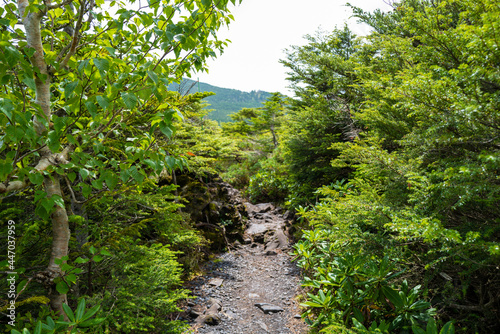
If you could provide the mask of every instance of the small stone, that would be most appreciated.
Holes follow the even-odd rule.
[[[220,311],[222,308],[222,302],[219,300],[215,298],[210,298],[209,303],[209,310],[212,309],[218,311]]]
[[[293,316],[295,317],[293,318],[297,319],[301,319],[301,315],[297,314]]]
[[[216,287],[220,287],[222,284],[224,280],[220,278],[215,278],[211,279],[208,283],[208,284]]]
[[[257,323],[263,330],[267,332],[268,330],[268,328],[265,323],[261,321],[257,321]]]
[[[266,303],[256,303],[255,306],[259,308],[266,314],[280,312],[284,311],[284,309],[278,306],[272,304]]]
[[[260,297],[259,295],[254,293],[251,293],[247,296],[251,299],[255,299]]]

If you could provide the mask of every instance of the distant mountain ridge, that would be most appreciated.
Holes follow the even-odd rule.
[[[181,84],[173,83],[169,86],[169,90],[174,90],[178,91],[182,94],[200,92],[213,92],[216,94],[203,99],[211,105],[206,108],[214,110],[208,114],[208,117],[219,122],[231,122],[230,114],[238,111],[243,108],[255,108],[262,107],[262,103],[271,95],[269,92],[261,91],[256,91],[246,92],[235,89],[223,88],[200,82],[185,78]]]

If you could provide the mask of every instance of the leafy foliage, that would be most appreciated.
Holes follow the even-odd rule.
[[[335,269],[327,266],[328,261],[339,263],[352,256],[379,263],[387,256],[406,269],[405,277],[409,286],[424,285],[425,302],[438,307],[436,316],[442,320],[457,319],[455,328],[462,333],[490,333],[498,330],[497,315],[489,309],[500,302],[499,295],[484,292],[498,290],[498,274],[494,269],[498,264],[499,235],[498,184],[498,98],[500,91],[496,82],[498,41],[493,35],[497,25],[498,7],[491,1],[408,1],[394,3],[394,11],[368,13],[353,7],[356,17],[374,28],[374,32],[363,41],[358,41],[348,61],[337,61],[334,66],[319,66],[319,59],[342,59],[334,52],[322,54],[321,50],[338,42],[335,34],[322,40],[312,39],[309,45],[295,50],[310,53],[310,58],[298,58],[299,52],[291,54],[285,64],[293,70],[292,80],[309,84],[295,89],[302,97],[296,104],[305,110],[296,112],[303,120],[286,137],[289,143],[300,139],[308,124],[304,116],[311,112],[321,115],[320,103],[328,101],[328,95],[320,95],[314,85],[338,83],[337,93],[353,93],[350,123],[356,131],[354,138],[341,138],[346,131],[339,130],[336,138],[326,139],[332,153],[332,179],[322,179],[315,187],[316,202],[309,209],[299,207],[298,214],[311,224],[313,230],[304,234],[305,241],[313,237],[307,233],[320,234],[321,253],[319,243],[297,251],[301,265],[310,272],[317,293],[331,291],[321,285]],[[316,311],[317,319],[328,322],[330,330],[342,328],[346,331],[403,332],[411,330],[415,333],[439,332],[433,320],[418,320],[403,316],[402,327],[384,317],[377,319],[373,325],[355,317],[354,310],[342,315],[343,306],[335,304],[327,311]],[[288,160],[291,168],[306,155],[289,145]],[[394,282],[390,289],[411,292],[399,282]],[[326,262],[305,262],[316,253]],[[331,113],[343,111],[339,96]],[[353,291],[351,305],[356,305],[354,297],[365,290],[361,288]],[[312,162],[306,162],[300,177],[310,175],[306,169]],[[447,322],[440,331],[451,331],[451,325]],[[348,184],[340,183],[335,177],[348,178]],[[396,307],[396,303],[387,292],[386,298]],[[390,327],[380,329],[381,319]],[[307,132],[323,129],[319,124]],[[339,69],[346,69],[345,76],[339,76]],[[335,171],[350,171],[344,174]]]
[[[173,121],[184,119],[180,109],[191,102],[168,90],[169,83],[180,80],[192,70],[206,70],[205,60],[223,49],[228,42],[217,38],[217,30],[233,20],[227,7],[236,0],[154,1],[143,6],[136,1],[111,2],[84,0],[46,2],[42,1],[8,0],[0,11],[0,192],[12,197],[14,203],[21,198],[32,201],[19,206],[30,211],[33,224],[25,217],[20,218],[20,250],[27,255],[19,264],[30,269],[18,270],[25,288],[17,294],[26,293],[26,302],[45,288],[52,308],[68,322],[76,319],[68,309],[81,295],[105,294],[107,283],[114,284],[119,298],[163,284],[164,292],[148,290],[155,299],[144,299],[137,308],[142,312],[136,323],[124,324],[120,330],[136,331],[167,330],[169,323],[165,316],[176,310],[176,301],[185,295],[176,287],[180,282],[179,261],[195,266],[199,256],[181,255],[169,247],[179,251],[185,247],[200,247],[204,240],[189,226],[188,218],[176,212],[180,207],[171,194],[173,187],[156,190],[155,182],[161,174],[188,167],[186,159],[165,144],[177,133]],[[107,326],[116,330],[118,322],[127,317],[125,300],[121,299],[107,321]],[[127,266],[131,268],[130,277],[136,275],[137,282],[126,281],[121,273],[113,277],[113,271]],[[158,272],[136,273],[146,268],[139,255],[156,263]],[[103,254],[107,249],[114,251],[114,255]],[[32,312],[35,305],[25,302]],[[14,210],[10,214],[24,216]],[[48,262],[45,271],[41,265]]]
[[[87,328],[96,326],[103,322],[105,318],[96,318],[92,319],[99,310],[100,306],[98,304],[86,311],[86,304],[85,299],[81,299],[78,304],[77,308],[74,312],[68,305],[64,304],[64,311],[69,320],[65,322],[62,316],[55,322],[51,316],[47,316],[44,321],[38,320],[34,326],[33,334],[52,333],[85,333]],[[27,328],[23,328],[22,332],[13,329],[10,334],[31,334],[30,330]]]
[[[109,330],[127,333],[134,333],[143,332],[148,333],[169,331],[174,332],[180,332],[186,326],[179,321],[171,321],[168,315],[180,309],[176,305],[177,300],[188,298],[187,290],[175,289],[180,283],[181,268],[176,259],[176,254],[167,247],[160,244],[154,244],[148,247],[138,245],[119,255],[111,273],[111,279],[106,290],[93,296],[93,300],[101,299],[103,308],[107,311],[103,314],[107,317],[104,326]]]

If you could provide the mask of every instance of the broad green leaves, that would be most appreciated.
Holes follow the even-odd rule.
[[[63,304],[63,310],[70,321],[66,321],[58,320],[54,321],[50,315],[44,320],[38,320],[32,333],[34,334],[51,333],[69,333],[67,328],[71,328],[71,333],[81,332],[77,329],[93,327],[103,322],[106,318],[96,318],[92,319],[101,308],[98,304],[87,310],[86,307],[86,301],[82,298],[79,302],[75,311],[72,310],[67,304]],[[26,327],[20,332],[14,329],[10,332],[13,334],[32,334]]]
[[[110,3],[110,10],[104,10],[101,2],[75,9],[57,8],[46,13],[53,19],[52,26],[42,26],[42,42],[45,54],[45,63],[52,67],[50,71],[52,108],[50,118],[42,116],[41,109],[34,101],[36,91],[40,89],[34,77],[45,78],[30,62],[35,50],[27,48],[22,31],[0,30],[0,86],[0,127],[5,135],[0,138],[0,183],[13,176],[27,177],[32,184],[38,187],[42,185],[43,175],[32,168],[40,159],[39,148],[46,146],[53,154],[69,150],[70,165],[51,167],[49,173],[56,172],[61,175],[73,175],[69,180],[74,191],[82,193],[86,197],[103,190],[114,190],[124,183],[131,182],[139,184],[152,172],[158,174],[164,167],[171,170],[183,165],[179,160],[158,147],[158,143],[174,135],[173,119],[183,117],[176,108],[162,106],[171,98],[167,91],[168,84],[183,77],[194,69],[203,70],[206,59],[222,49],[226,43],[216,39],[216,31],[231,20],[228,10],[228,1],[201,1],[191,2],[178,0],[164,6],[155,2],[150,5],[152,10],[136,9],[132,2]],[[75,30],[79,16],[84,18],[79,31],[79,44],[74,46],[78,51],[73,54],[70,35],[53,27],[69,25]],[[2,8],[1,26],[10,26],[17,20],[13,14],[16,10],[15,1],[9,0],[5,5],[13,11]],[[51,205],[63,204],[41,195],[36,198],[39,205],[38,212],[47,218]],[[45,130],[38,136],[33,121],[35,115]],[[92,24],[85,23],[92,10]],[[123,139],[136,138],[133,142]]]

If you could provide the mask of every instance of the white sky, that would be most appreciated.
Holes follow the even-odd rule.
[[[260,90],[271,92],[278,91],[287,95],[292,95],[287,89],[286,70],[278,61],[285,58],[284,49],[288,48],[293,45],[304,45],[305,41],[302,37],[309,34],[314,35],[319,28],[325,31],[332,31],[335,27],[342,28],[345,22],[358,35],[366,35],[369,31],[367,26],[358,25],[354,18],[349,19],[353,12],[344,4],[349,2],[353,5],[369,11],[379,8],[387,11],[391,8],[382,0],[243,0],[241,5],[232,9],[235,19],[230,25],[229,29],[219,30],[219,37],[228,39],[232,41],[225,50],[223,54],[208,62],[209,73],[193,73],[192,79],[221,87],[238,89],[243,91]]]

